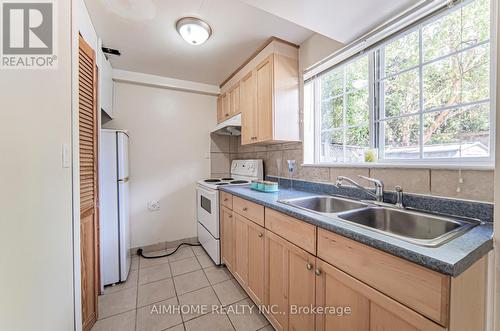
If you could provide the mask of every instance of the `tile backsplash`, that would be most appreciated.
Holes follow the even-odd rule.
[[[464,181],[459,184],[459,170],[436,169],[384,168],[362,168],[302,166],[303,160],[302,143],[290,143],[262,146],[241,146],[240,136],[227,136],[211,134],[211,172],[213,177],[227,176],[230,172],[230,164],[233,159],[264,159],[265,175],[284,177],[289,177],[285,160],[293,159],[297,161],[294,178],[317,182],[331,183],[335,182],[337,176],[341,175],[353,178],[359,175],[368,176],[383,180],[387,191],[391,191],[397,185],[402,186],[404,190],[411,193],[426,194],[455,198],[492,202],[494,190],[494,170],[461,170],[461,177]]]

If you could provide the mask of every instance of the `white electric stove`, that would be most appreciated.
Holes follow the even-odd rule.
[[[197,186],[197,210],[198,232],[198,239],[206,251],[217,265],[221,264],[220,257],[220,233],[219,210],[219,187],[224,186],[229,186],[248,185],[253,180],[263,180],[263,160],[233,160],[231,166],[231,175],[227,178],[211,178],[198,181]]]

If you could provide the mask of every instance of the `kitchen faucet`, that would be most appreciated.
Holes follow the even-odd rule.
[[[347,177],[343,176],[337,176],[336,183],[335,185],[340,188],[343,186],[343,182],[346,181],[365,192],[366,193],[372,196],[379,202],[383,202],[384,200],[384,185],[382,181],[377,179],[372,178],[360,175],[357,176],[361,178],[373,183],[375,186],[375,193],[367,189],[353,180]]]

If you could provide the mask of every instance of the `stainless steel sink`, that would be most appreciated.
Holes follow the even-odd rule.
[[[296,207],[324,214],[328,214],[337,213],[354,209],[361,208],[368,206],[368,204],[358,202],[346,199],[329,196],[309,196],[311,197],[306,197],[290,199],[286,200],[280,200],[280,202]]]
[[[481,222],[473,220],[462,220],[411,211],[375,206],[371,206],[363,208],[344,212],[337,214],[338,218],[372,230],[405,240],[416,244],[433,247],[438,246],[462,234]]]
[[[479,220],[450,217],[404,209],[400,209],[390,206],[380,205],[375,202],[363,202],[331,196],[310,196],[298,198],[281,200],[279,202],[292,206],[327,216],[338,221],[342,221],[419,245],[424,246],[435,247],[461,235],[473,227],[480,224]]]

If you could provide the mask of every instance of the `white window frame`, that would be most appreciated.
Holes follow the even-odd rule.
[[[475,44],[425,62],[423,62],[422,31],[423,27],[432,23],[440,18],[458,10],[473,1],[465,1],[442,13],[424,21],[406,31],[399,33],[374,49],[367,54],[359,54],[347,60],[340,65],[344,66],[362,56],[368,56],[369,66],[369,116],[370,148],[377,148],[379,153],[379,161],[371,163],[367,162],[353,163],[345,163],[345,145],[343,162],[320,161],[321,129],[321,92],[320,87],[321,75],[313,79],[314,107],[314,165],[327,166],[357,166],[361,167],[394,166],[437,167],[448,167],[489,169],[494,167],[495,157],[496,89],[496,56],[497,52],[496,33],[497,16],[496,7],[497,0],[490,0],[490,38]],[[418,159],[387,159],[383,158],[384,148],[383,144],[385,140],[381,116],[386,112],[383,108],[385,104],[383,91],[375,95],[375,54],[384,46],[417,30],[419,31],[419,64],[380,78],[380,80],[396,76],[415,69],[419,69],[419,77],[423,77],[423,67],[428,65],[474,48],[480,47],[489,43],[490,47],[490,98],[467,103],[458,104],[448,107],[437,107],[423,110],[423,79],[419,79],[419,112],[390,117],[390,119],[396,119],[408,116],[419,116],[419,145],[420,151]],[[490,140],[488,157],[452,158],[423,158],[423,114],[441,111],[447,109],[455,109],[475,105],[482,104],[490,102]],[[383,89],[380,83],[378,89]],[[376,119],[377,112],[380,118]],[[382,62],[379,68],[383,68]]]

